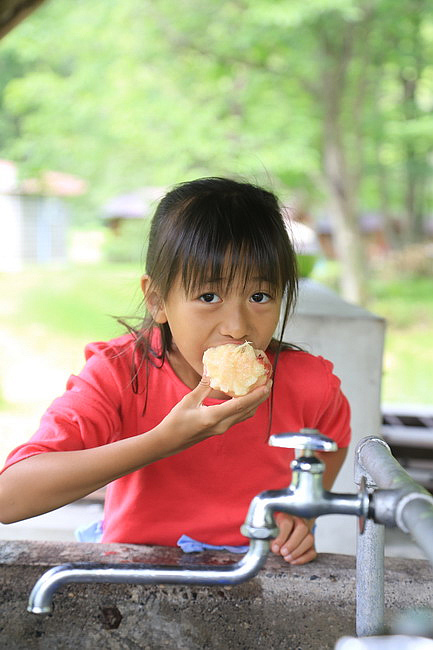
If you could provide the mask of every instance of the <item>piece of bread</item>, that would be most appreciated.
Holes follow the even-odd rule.
[[[206,349],[203,358],[204,374],[210,378],[210,384],[212,388],[233,397],[245,395],[258,386],[265,384],[272,373],[272,366],[265,353],[261,350],[254,349],[248,341],[243,344],[227,344]]]

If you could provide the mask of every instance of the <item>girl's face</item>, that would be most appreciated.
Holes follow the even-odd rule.
[[[244,286],[243,282],[233,282],[228,288],[223,280],[214,281],[210,280],[192,295],[187,295],[179,277],[164,301],[156,292],[149,289],[151,279],[144,275],[142,285],[149,309],[157,323],[168,322],[173,338],[173,350],[167,355],[173,368],[182,381],[191,388],[195,388],[199,382],[203,372],[202,356],[207,348],[229,343],[241,344],[248,340],[255,348],[264,350],[268,347],[278,323],[281,304],[281,293],[270,287],[266,281],[259,278],[253,278]],[[224,397],[214,391],[212,397]]]

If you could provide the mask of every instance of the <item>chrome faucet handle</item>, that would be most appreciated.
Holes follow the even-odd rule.
[[[271,435],[269,438],[269,445],[278,447],[293,448],[305,452],[305,455],[312,455],[312,451],[336,451],[338,448],[337,444],[330,438],[322,434],[316,429],[303,428],[298,432],[290,432]]]

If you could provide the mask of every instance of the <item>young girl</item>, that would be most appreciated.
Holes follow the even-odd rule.
[[[253,185],[220,178],[204,178],[180,185],[166,195],[157,208],[150,231],[146,268],[141,283],[148,314],[141,326],[112,341],[90,344],[86,349],[87,363],[80,374],[69,379],[66,392],[49,407],[35,436],[10,454],[0,478],[0,521],[9,523],[44,513],[81,498],[107,484],[102,541],[174,546],[182,535],[213,545],[242,545],[248,541],[239,532],[252,498],[263,490],[287,487],[293,451],[267,445],[269,434],[315,427],[336,441],[340,450],[322,455],[326,466],[324,487],[330,489],[344,458],[349,440],[349,407],[329,362],[282,343],[282,333],[297,290],[295,258],[275,195]],[[212,390],[203,374],[202,355],[207,348],[227,343],[241,344],[247,340],[267,353],[274,366],[273,380],[244,396],[232,398]],[[274,516],[280,531],[270,548],[292,564],[302,564],[316,557],[311,522],[279,512]],[[282,311],[280,339],[273,339]]]

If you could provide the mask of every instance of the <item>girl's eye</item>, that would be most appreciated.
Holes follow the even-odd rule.
[[[202,294],[199,298],[200,301],[207,303],[217,303],[220,299],[218,295],[214,293],[210,292],[208,293]]]
[[[251,301],[255,303],[265,303],[271,300],[271,296],[269,294],[262,292],[255,292],[251,297]]]

